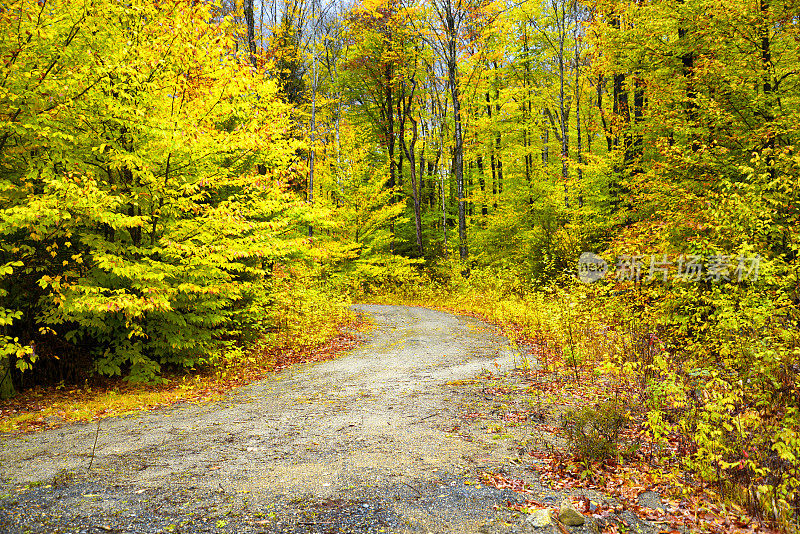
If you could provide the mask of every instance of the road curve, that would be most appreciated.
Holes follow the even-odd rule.
[[[354,307],[375,322],[359,347],[330,361],[295,366],[226,395],[221,401],[204,405],[182,405],[129,417],[106,419],[100,423],[91,471],[88,467],[98,424],[83,424],[22,436],[2,436],[0,471],[6,497],[0,501],[0,529],[4,532],[90,532],[97,528],[122,532],[212,531],[229,532],[470,532],[491,514],[491,506],[509,496],[490,488],[472,488],[460,478],[465,457],[492,454],[484,443],[469,442],[450,432],[463,404],[462,392],[446,383],[466,379],[485,371],[508,370],[516,356],[508,342],[481,321],[418,307],[359,305]]]

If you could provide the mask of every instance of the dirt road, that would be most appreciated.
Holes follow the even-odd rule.
[[[88,468],[98,425],[77,425],[19,437],[1,436],[0,475],[5,482],[0,488],[0,532],[477,532],[493,514],[492,506],[517,498],[514,492],[480,486],[469,479],[478,463],[499,465],[508,460],[510,452],[503,444],[452,431],[471,399],[461,389],[446,385],[488,371],[510,370],[517,358],[506,340],[480,321],[421,308],[363,305],[357,307],[375,322],[361,347],[332,361],[294,367],[225,396],[223,401],[200,406],[185,405],[129,417],[101,421],[92,468]]]

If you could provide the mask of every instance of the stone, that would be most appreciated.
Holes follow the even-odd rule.
[[[629,510],[623,510],[618,516],[624,525],[631,534],[656,534],[660,529],[641,519]]]
[[[550,517],[550,513],[549,509],[539,509],[534,511],[526,516],[525,520],[525,524],[529,526],[539,528],[546,527],[552,524]]]
[[[639,505],[645,507],[665,513],[666,509],[661,500],[661,496],[657,492],[651,491],[644,491],[638,495],[637,500]]]
[[[558,518],[560,522],[567,526],[582,526],[585,522],[584,516],[575,509],[569,501],[564,500],[561,505],[558,514]]]

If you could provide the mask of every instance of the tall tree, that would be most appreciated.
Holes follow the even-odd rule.
[[[458,46],[460,30],[466,14],[462,8],[460,0],[454,5],[453,0],[444,0],[433,4],[436,10],[444,31],[444,41],[445,59],[454,120],[453,137],[453,172],[455,179],[457,194],[458,218],[459,256],[462,261],[466,260],[468,256],[464,187],[463,162],[463,141],[461,103],[458,75]]]
[[[257,64],[256,59],[257,48],[256,41],[256,34],[254,10],[254,0],[243,0],[243,8],[246,27],[246,40],[248,59],[254,68]]]
[[[538,21],[534,20],[532,22],[555,56],[558,72],[558,123],[553,125],[557,128],[556,136],[560,143],[561,179],[563,186],[564,203],[566,207],[570,207],[569,192],[569,162],[570,116],[571,98],[567,91],[568,79],[566,49],[570,23],[572,21],[577,24],[577,19],[571,15],[577,7],[577,2],[567,0],[551,0],[547,6],[547,16]],[[546,108],[548,119],[554,124],[552,116]]]
[[[453,114],[453,161],[452,170],[456,186],[458,218],[459,258],[463,263],[468,257],[468,251],[466,225],[466,203],[464,181],[464,144],[459,65],[461,45],[464,34],[468,29],[468,23],[480,23],[480,17],[476,16],[485,5],[483,0],[436,0],[432,3],[435,16],[435,23],[433,27],[433,38],[437,44],[436,48],[446,66],[449,93]]]

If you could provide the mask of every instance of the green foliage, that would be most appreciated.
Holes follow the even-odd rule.
[[[764,280],[741,287],[731,284],[644,284],[636,291],[607,295],[602,287],[592,288],[591,306],[584,306],[581,313],[592,314],[601,328],[579,331],[586,344],[606,349],[597,351],[600,368],[637,392],[647,410],[646,425],[655,444],[665,445],[667,437],[681,436],[683,467],[701,479],[713,482],[723,496],[734,496],[755,511],[768,514],[774,520],[788,524],[791,520],[786,511],[795,508],[800,464],[794,451],[800,426],[796,401],[800,392],[800,368],[796,367],[798,343],[791,306],[776,307],[776,289],[768,290],[771,278],[767,267]]]
[[[317,270],[309,268],[302,263],[286,268],[276,268],[273,276],[268,284],[269,296],[263,320],[269,325],[276,338],[274,341],[280,346],[299,347],[314,345],[325,341],[337,334],[337,326],[346,322],[349,316],[347,308],[349,301],[329,284],[325,283]]]
[[[306,100],[306,85],[302,74],[307,68],[301,57],[298,35],[299,31],[295,26],[296,22],[289,13],[285,12],[279,24],[274,30],[270,47],[272,63],[271,70],[277,79],[282,97],[288,102],[297,105]]]
[[[609,2],[600,6],[594,34],[599,69],[624,77],[622,89],[631,94],[643,86],[647,102],[638,121],[629,122],[622,133],[632,150],[637,139],[640,147],[636,160],[620,153],[615,165],[627,178],[629,189],[625,199],[635,218],[612,242],[613,252],[718,255],[760,257],[760,270],[755,280],[692,283],[616,284],[627,293],[605,298],[602,306],[622,304],[637,322],[654,324],[661,346],[656,358],[642,361],[628,376],[641,387],[650,408],[648,423],[656,440],[677,429],[686,441],[685,467],[702,480],[713,481],[723,495],[732,495],[757,512],[788,529],[800,509],[800,463],[795,453],[800,425],[797,403],[800,393],[797,328],[800,321],[798,290],[798,170],[797,147],[800,103],[797,97],[797,61],[800,56],[797,25],[784,23],[798,11],[795,3],[690,2],[631,4]]]
[[[153,380],[165,364],[191,367],[216,356],[224,337],[240,334],[261,319],[254,314],[271,262],[301,254],[304,247],[292,232],[306,209],[282,189],[289,160],[300,144],[286,138],[288,108],[279,102],[275,85],[260,78],[230,52],[235,48],[228,23],[211,27],[211,5],[162,7],[146,3],[48,3],[46,8],[24,0],[8,3],[0,14],[3,91],[0,95],[0,236],[0,260],[6,267],[0,280],[5,328],[14,335],[4,337],[3,356],[13,353],[18,367],[29,367],[25,346],[53,344],[92,352],[98,373]],[[267,174],[253,173],[257,162]]]
[[[15,392],[11,373],[14,365],[21,370],[29,369],[36,359],[36,355],[31,347],[20,344],[19,338],[6,335],[15,320],[19,320],[22,316],[22,312],[0,306],[0,356],[0,399],[10,398]],[[13,275],[15,266],[17,268],[24,266],[21,262],[15,260],[0,267],[0,280]],[[0,297],[4,302],[8,295],[8,291],[0,287]]]

